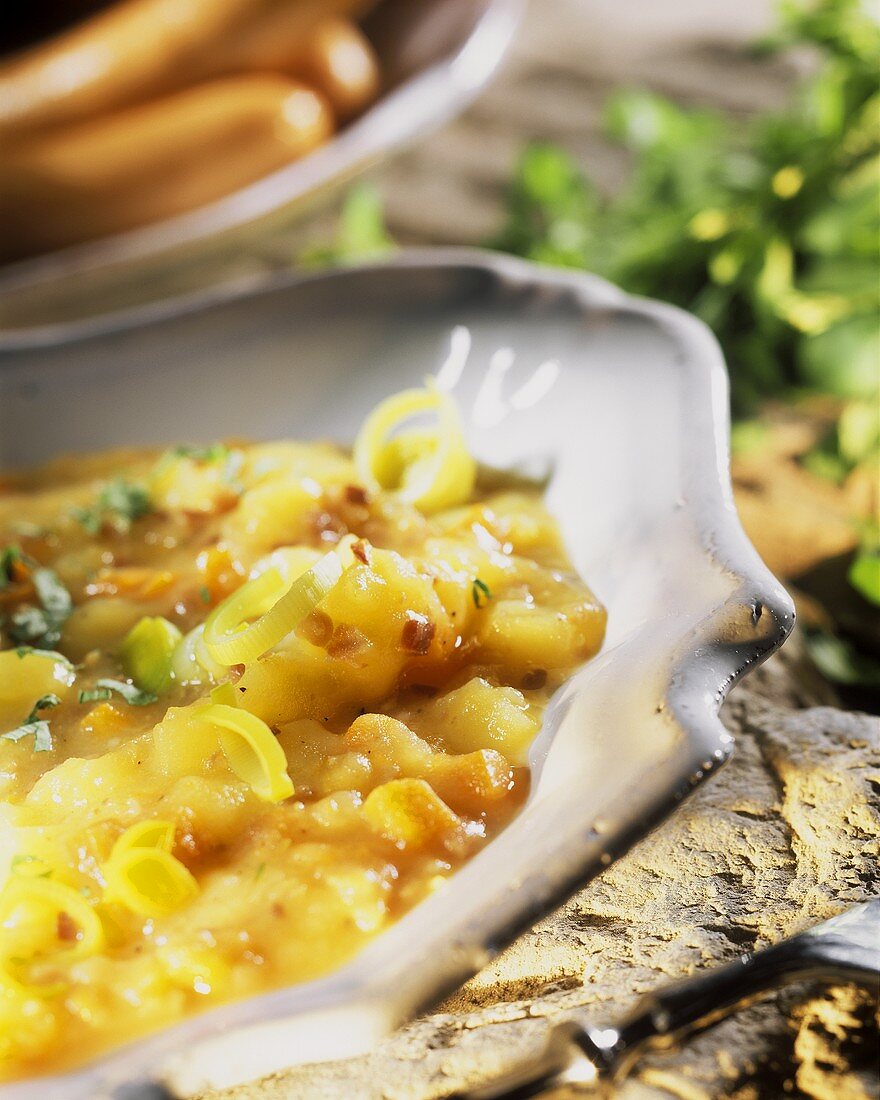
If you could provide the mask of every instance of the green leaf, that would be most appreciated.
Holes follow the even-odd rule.
[[[804,382],[818,391],[846,398],[869,398],[877,393],[880,364],[880,330],[875,315],[863,315],[843,320],[826,331],[801,342],[798,361]]]
[[[492,598],[492,594],[488,585],[478,577],[473,581],[472,588],[472,598],[474,603],[477,608],[483,607],[487,601]]]
[[[839,453],[851,466],[855,466],[872,455],[880,446],[880,397],[873,401],[850,402],[842,411],[837,424],[837,442]]]
[[[99,494],[95,505],[91,508],[73,508],[71,513],[91,535],[98,535],[105,520],[109,522],[120,532],[127,532],[135,520],[152,511],[149,493],[145,487],[117,478],[105,485]]]
[[[388,233],[385,225],[382,201],[378,191],[369,183],[363,183],[349,190],[342,207],[334,239],[330,245],[309,247],[300,255],[299,260],[303,266],[314,267],[357,263],[384,255],[393,250],[396,244]]]
[[[758,420],[742,420],[731,427],[731,452],[735,455],[750,454],[764,450],[773,437],[767,425]]]
[[[880,144],[876,120],[880,107],[875,74],[880,30],[859,0],[802,0],[787,5],[770,48],[809,45],[819,54],[819,67],[796,90],[789,104],[749,120],[706,110],[688,109],[648,91],[622,91],[610,98],[605,111],[606,133],[632,151],[630,180],[605,200],[568,152],[547,145],[527,147],[518,162],[507,194],[505,222],[490,245],[537,261],[596,271],[632,292],[669,300],[697,313],[712,326],[729,360],[733,409],[740,416],[768,396],[787,396],[793,387],[844,396],[868,396],[876,391],[878,368],[877,308],[880,303],[880,205],[876,202]]]
[[[25,605],[13,614],[7,631],[13,641],[21,645],[50,650],[59,642],[63,626],[73,609],[71,596],[54,571],[46,567],[36,567],[30,572],[40,607]]]
[[[849,582],[862,596],[873,604],[880,605],[880,548],[870,548],[862,551],[857,555],[849,569],[848,576]]]
[[[158,696],[151,692],[141,690],[130,682],[105,678],[97,681],[95,689],[79,692],[79,703],[110,699],[112,693],[116,693],[129,704],[135,706],[142,706],[149,705],[157,701]]]
[[[71,675],[71,683],[73,678],[74,665],[66,656],[58,651],[38,648],[27,645],[21,645],[16,647],[14,651],[17,657],[21,659],[32,654],[40,657],[49,658],[63,665]]]
[[[820,632],[814,632],[805,634],[805,642],[809,655],[822,673],[833,682],[849,685],[867,687],[880,687],[880,663],[868,656],[857,651],[851,643],[828,633]]]
[[[175,447],[168,452],[171,456],[190,458],[197,462],[212,463],[224,461],[228,459],[230,452],[228,447],[220,442],[205,446],[191,445],[180,445]]]
[[[34,736],[34,752],[40,752],[52,750],[52,740],[48,721],[39,717],[39,711],[53,708],[61,703],[61,699],[54,693],[49,693],[37,700],[25,722],[19,727],[1,735],[0,739],[5,739],[17,742],[28,736]]]
[[[15,562],[23,560],[23,554],[19,546],[10,546],[0,550],[0,590],[7,588],[12,581],[11,569]]]
[[[87,690],[80,690],[78,696],[78,702],[81,704],[109,700],[112,696],[112,691],[106,687],[99,687],[99,688]]]

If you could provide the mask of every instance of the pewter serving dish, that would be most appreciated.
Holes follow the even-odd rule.
[[[307,156],[219,200],[160,222],[0,267],[0,292],[65,282],[107,268],[141,269],[148,258],[160,256],[177,264],[196,255],[208,245],[223,247],[292,217],[401,146],[432,131],[465,108],[494,74],[507,49],[525,5],[525,0],[381,0],[364,21],[364,30],[378,51],[385,91],[359,119],[343,127],[326,145]]]
[[[474,454],[490,465],[551,469],[547,498],[575,564],[610,610],[605,649],[557,693],[531,754],[533,791],[521,815],[452,879],[345,967],[328,978],[228,1005],[159,1033],[66,1076],[7,1086],[1,1100],[110,1097],[126,1082],[160,1081],[176,1096],[252,1079],[297,1062],[352,1055],[453,988],[647,832],[732,752],[733,744],[718,718],[719,705],[736,680],[780,645],[793,623],[792,604],[743,535],[732,502],[728,476],[727,377],[718,347],[704,325],[674,308],[628,297],[603,281],[478,252],[404,252],[389,263],[301,279],[290,275],[257,289],[231,288],[180,304],[150,307],[120,317],[0,336],[0,466],[24,465],[66,450],[237,436],[351,439],[365,411],[383,396],[435,372],[460,402]]]

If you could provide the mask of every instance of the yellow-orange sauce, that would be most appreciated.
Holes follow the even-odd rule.
[[[38,752],[33,732],[0,741],[0,1078],[59,1070],[207,1007],[331,972],[442,882],[500,830],[521,805],[528,788],[527,751],[552,690],[602,643],[606,614],[567,562],[555,524],[533,492],[476,490],[469,502],[428,515],[390,493],[364,488],[347,453],[330,444],[281,442],[181,454],[119,452],[68,458],[0,480],[0,547],[15,548],[0,579],[0,733],[22,729],[39,697],[53,692],[61,701],[36,715],[47,723],[51,747]],[[204,669],[176,679],[154,702],[136,706],[117,694],[79,702],[102,678],[125,679],[118,648],[129,629],[145,616],[162,616],[186,634],[274,553],[313,560],[350,532],[361,540],[353,566],[297,629],[259,659],[211,678]],[[114,843],[130,825],[156,819],[173,823],[172,855],[193,877],[197,892],[174,910],[154,917],[134,911],[107,890],[107,866]],[[218,680],[233,685],[237,705],[267,722],[285,755],[294,794],[278,803],[259,799],[198,721],[198,710]],[[39,568],[49,568],[74,602],[52,646],[71,666],[21,649],[22,609],[42,607],[34,582]],[[86,936],[77,914],[20,886],[28,875],[73,889],[99,917],[100,936]],[[142,515],[114,510],[108,488],[145,487]]]

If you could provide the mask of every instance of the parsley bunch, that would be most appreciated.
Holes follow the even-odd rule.
[[[806,44],[817,54],[819,68],[801,87],[788,108],[741,121],[716,111],[683,109],[662,96],[643,91],[625,91],[613,97],[605,110],[606,132],[633,152],[629,185],[610,198],[603,197],[567,153],[553,146],[533,145],[522,156],[509,191],[506,222],[492,246],[539,261],[598,272],[632,292],[674,301],[703,319],[715,330],[730,362],[734,414],[752,413],[760,399],[806,388],[847,398],[871,399],[876,395],[880,332],[877,324],[880,290],[878,183],[880,179],[880,95],[877,88],[880,29],[860,0],[822,0],[813,6],[785,3],[779,32],[759,46],[765,51]]]

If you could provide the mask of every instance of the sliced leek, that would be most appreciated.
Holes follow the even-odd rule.
[[[251,663],[280,642],[322,601],[343,575],[344,568],[341,550],[332,550],[291,583],[285,580],[279,570],[271,568],[251,579],[214,609],[205,622],[204,645],[210,657],[224,665]]]
[[[53,872],[52,866],[45,860],[40,857],[26,854],[13,857],[10,867],[12,873],[25,878],[39,878],[50,877]]]
[[[439,390],[430,379],[424,389],[409,389],[391,396],[377,406],[363,424],[354,445],[354,461],[360,478],[372,489],[388,491],[425,512],[432,512],[460,504],[470,497],[475,482],[476,464],[467,449],[457,409],[450,396]],[[437,425],[430,429],[419,428],[399,431],[408,420],[423,413],[434,413]]]
[[[199,712],[199,719],[219,726],[219,740],[231,770],[252,788],[255,794],[264,801],[278,802],[293,794],[294,788],[287,771],[287,762],[284,752],[268,725],[256,716],[242,709],[220,703],[212,703]]]
[[[120,903],[139,915],[151,917],[165,916],[191,901],[198,894],[198,884],[189,870],[168,851],[160,847],[134,846],[114,856],[103,868],[107,884],[106,899]]]
[[[210,692],[208,701],[212,704],[220,704],[227,705],[234,708],[238,706],[238,698],[236,690],[232,683],[226,682],[215,687]]]
[[[120,658],[126,674],[139,689],[158,694],[166,692],[171,683],[173,657],[183,637],[179,629],[166,619],[159,617],[144,617],[135,624],[124,638],[120,648]]]
[[[32,877],[13,875],[8,879],[0,897],[0,925],[3,929],[5,945],[18,929],[27,934],[31,958],[43,958],[50,954],[69,958],[92,954],[100,950],[104,942],[102,924],[95,910],[82,894],[72,887],[45,877]],[[57,931],[62,925],[61,916],[72,931],[69,942],[59,941]],[[33,936],[44,928],[48,931],[46,941],[39,944],[33,943]],[[21,957],[22,949],[18,945],[12,953]],[[45,922],[39,922],[41,913]]]
[[[110,858],[111,862],[134,848],[156,848],[171,852],[174,839],[174,823],[164,820],[156,819],[141,821],[131,826],[118,838],[113,847]]]
[[[207,681],[216,681],[227,674],[227,666],[220,664],[211,658],[205,647],[204,636],[205,624],[200,624],[184,636],[174,652],[171,662],[171,669],[174,679],[181,683],[203,684]]]

